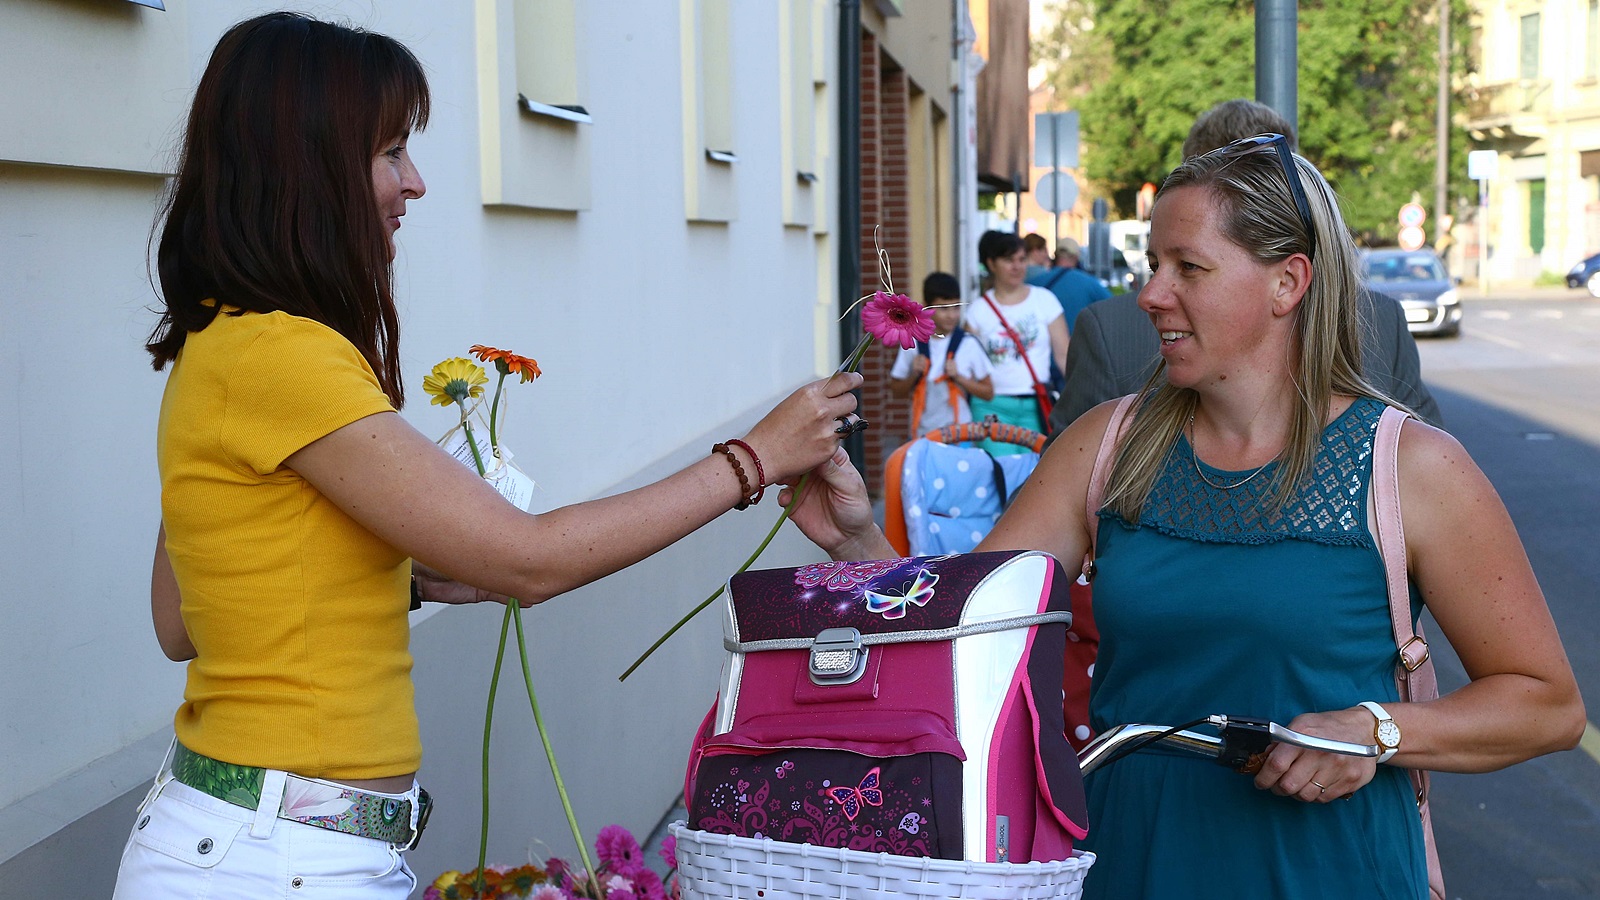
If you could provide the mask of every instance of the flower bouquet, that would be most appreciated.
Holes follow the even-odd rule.
[[[601,865],[592,872],[576,871],[564,860],[552,857],[543,864],[530,863],[516,867],[494,866],[465,873],[447,870],[423,892],[423,900],[499,900],[506,897],[527,900],[664,900],[677,897],[676,878],[675,839],[668,836],[659,854],[669,870],[665,881],[645,864],[642,849],[630,831],[620,825],[610,825],[600,831],[595,843],[595,851]]]
[[[532,480],[511,465],[511,454],[500,442],[499,423],[505,404],[504,385],[509,376],[517,375],[524,384],[543,374],[535,360],[491,347],[476,344],[468,351],[481,362],[494,364],[499,376],[489,408],[487,445],[479,442],[470,421],[477,407],[469,407],[467,402],[481,397],[488,379],[483,367],[460,356],[440,362],[423,381],[433,404],[444,406],[455,404],[460,412],[460,423],[439,441],[450,454],[471,467],[512,503],[527,511],[532,499]],[[507,600],[489,688],[482,747],[482,799],[478,867],[466,877],[474,893],[463,893],[456,886],[450,898],[518,896],[507,891],[523,876],[508,880],[507,873],[520,870],[498,870],[486,865],[489,822],[490,773],[490,747],[494,706],[509,634],[514,625],[524,681],[532,713],[571,833],[577,846],[583,865],[579,875],[592,881],[581,896],[609,900],[598,877],[600,871],[591,862],[538,705],[518,602]],[[500,892],[489,894],[491,877]],[[450,443],[457,430],[462,438]],[[626,839],[638,849],[630,834]],[[632,900],[633,894],[620,899]]]

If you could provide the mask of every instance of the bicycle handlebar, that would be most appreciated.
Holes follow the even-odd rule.
[[[1160,725],[1124,724],[1107,730],[1079,752],[1080,771],[1085,774],[1152,743],[1208,758],[1231,768],[1239,768],[1274,742],[1325,752],[1374,759],[1382,753],[1377,745],[1359,744],[1322,738],[1297,732],[1271,721],[1212,714],[1206,721],[1220,730],[1220,736],[1214,736]]]

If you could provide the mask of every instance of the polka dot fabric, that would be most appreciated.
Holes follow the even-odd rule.
[[[918,439],[907,448],[901,475],[901,497],[911,556],[969,552],[987,535],[1003,510],[1001,493],[996,477],[997,466],[1003,477],[1007,495],[1015,492],[1037,466],[1039,456],[1030,452],[996,458],[979,448]]]

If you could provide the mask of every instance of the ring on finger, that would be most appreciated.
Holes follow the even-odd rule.
[[[853,414],[845,414],[847,415],[835,417],[841,424],[835,429],[835,433],[841,435],[848,435],[854,433],[855,428],[855,424],[852,420],[856,418]]]
[[[1309,783],[1319,789],[1319,793],[1326,793],[1327,787],[1314,780]]]

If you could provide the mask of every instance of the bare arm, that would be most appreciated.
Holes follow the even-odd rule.
[[[1052,354],[1057,370],[1065,372],[1065,365],[1069,344],[1069,333],[1064,315],[1056,318],[1049,323],[1048,330]]]
[[[1098,448],[1115,405],[1114,401],[1101,404],[1077,419],[1046,450],[1035,470],[1022,485],[1010,506],[975,551],[1006,550],[1043,550],[1051,553],[1070,571],[1076,571],[1091,546],[1085,512],[1088,486]]]
[[[912,362],[911,371],[903,378],[890,377],[889,385],[892,396],[902,399],[909,397],[916,382],[924,376],[929,366],[929,358],[918,355]]]
[[[989,400],[993,398],[994,394],[992,378],[988,376],[980,378],[970,378],[951,372],[948,376],[952,382],[972,396],[982,400]]]
[[[1402,515],[1411,577],[1471,679],[1468,685],[1434,701],[1383,704],[1401,730],[1400,748],[1389,764],[1448,772],[1486,772],[1576,745],[1585,728],[1584,706],[1550,613],[1509,515],[1488,480],[1452,436],[1419,422],[1409,421],[1403,426],[1399,454]],[[1309,800],[1329,800],[1351,792],[1371,781],[1374,762],[1312,753],[1278,745],[1256,784]],[[1362,707],[1297,716],[1290,727],[1321,736],[1372,744],[1375,719]],[[1324,795],[1304,786],[1314,779],[1328,788]]]
[[[362,418],[304,447],[285,462],[365,528],[428,567],[461,582],[526,601],[539,602],[619,570],[658,551],[727,511],[740,499],[740,484],[728,460],[720,454],[706,457],[668,478],[636,490],[535,515],[523,513],[393,412]],[[754,427],[745,438],[761,457],[769,482],[785,481],[830,456],[837,447],[836,418],[854,410],[856,401],[849,391],[860,384],[860,375],[848,374],[802,387]],[[737,449],[748,479],[756,478],[753,461]]]
[[[151,577],[151,606],[153,623],[159,645],[168,658],[175,661],[184,661],[196,657],[196,650],[188,635],[181,616],[180,592],[165,546],[164,523],[158,531]]]
[[[1402,745],[1393,762],[1411,767],[1464,772],[1488,771],[1576,745],[1584,730],[1586,712],[1549,609],[1508,512],[1487,478],[1451,435],[1410,420],[1403,428],[1399,460],[1407,548],[1412,578],[1471,679],[1470,684],[1432,703],[1408,704],[1391,711],[1402,730]]]

